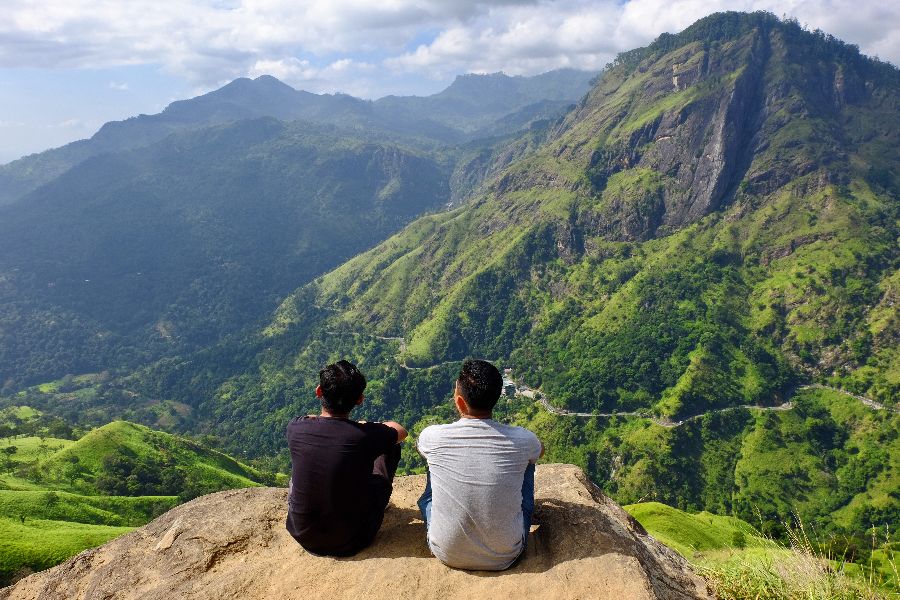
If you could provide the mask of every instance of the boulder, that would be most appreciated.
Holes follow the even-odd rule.
[[[0,591],[0,600],[107,599],[171,600],[176,598],[222,600],[342,598],[393,599],[397,598],[486,599],[498,598],[585,599],[655,599],[676,600],[712,597],[703,579],[693,573],[684,559],[648,535],[640,525],[589,481],[581,470],[571,465],[539,465],[536,474],[536,513],[526,557],[515,567],[503,572],[464,571],[447,568],[431,555],[425,541],[425,530],[415,503],[424,488],[425,476],[398,477],[382,528],[373,545],[354,557],[336,559],[308,554],[285,532],[286,489],[251,488],[221,492],[195,499],[164,514],[147,525],[95,549],[88,550],[51,569],[30,576]]]

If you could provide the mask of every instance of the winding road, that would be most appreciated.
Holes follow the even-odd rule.
[[[764,411],[787,411],[793,409],[793,403],[788,401],[776,406],[749,405],[741,405],[710,410],[675,421],[665,418],[650,416],[633,411],[605,413],[599,412],[588,413],[571,411],[554,406],[540,390],[536,390],[513,380],[509,370],[505,370],[504,380],[515,387],[516,395],[532,398],[538,404],[549,412],[562,417],[585,418],[623,416],[645,418],[662,427],[674,428],[707,415],[743,409],[754,409]],[[383,336],[354,332],[325,331],[329,335],[365,336],[385,341],[398,341],[400,346],[396,360],[401,368],[411,371],[431,370],[443,366],[460,362],[459,360],[445,361],[428,366],[414,367],[407,365],[403,357],[407,349],[407,342],[404,336]],[[806,389],[826,389],[855,399],[871,409],[879,411],[887,411],[900,414],[900,409],[888,407],[870,398],[848,392],[839,388],[820,384],[807,384],[798,387],[794,392]],[[498,365],[504,361],[491,361]]]

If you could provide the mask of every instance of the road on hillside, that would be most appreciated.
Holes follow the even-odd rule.
[[[673,420],[663,417],[650,416],[633,411],[617,412],[576,412],[554,406],[544,393],[513,380],[510,369],[504,369],[504,387],[511,384],[515,389],[515,395],[530,398],[546,410],[558,416],[580,418],[627,416],[645,418],[662,427],[674,428],[707,415],[743,409],[753,409],[765,411],[786,411],[793,409],[793,404],[790,400],[775,406],[751,405],[750,404],[714,409],[678,420]],[[404,336],[383,336],[354,332],[325,331],[329,335],[365,336],[385,341],[398,341],[400,346],[396,359],[401,368],[411,371],[430,370],[446,365],[459,363],[461,360],[445,361],[431,365],[414,367],[406,364],[404,356],[408,346]],[[806,389],[825,389],[848,396],[857,400],[867,407],[880,411],[884,410],[900,414],[898,409],[888,407],[870,398],[830,386],[819,384],[808,384],[796,388],[795,392]],[[501,365],[503,361],[490,361]]]

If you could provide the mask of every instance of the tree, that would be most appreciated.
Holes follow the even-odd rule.
[[[44,497],[45,504],[48,509],[52,509],[57,506],[60,501],[59,495],[55,492],[52,491],[47,493]]]
[[[13,462],[12,461],[12,457],[18,452],[18,447],[10,445],[3,449],[5,456],[6,467],[8,471],[12,469]]]
[[[69,455],[66,459],[67,464],[63,467],[63,474],[65,478],[69,480],[70,484],[74,484],[76,479],[78,479],[86,470],[84,466],[80,464],[80,458],[76,455]]]

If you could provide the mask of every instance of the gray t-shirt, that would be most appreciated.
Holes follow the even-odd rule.
[[[525,470],[530,462],[536,462],[540,455],[541,445],[535,434],[523,428],[500,423],[490,419],[463,418],[454,423],[426,427],[418,437],[418,449],[428,462],[432,491],[431,519],[428,525],[428,543],[433,554],[445,564],[462,569],[499,570],[507,568],[521,552],[523,542],[522,487]]]

